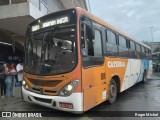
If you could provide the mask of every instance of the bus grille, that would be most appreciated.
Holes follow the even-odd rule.
[[[50,99],[46,99],[42,98],[34,97],[37,101],[48,103],[51,103],[52,100]]]
[[[57,85],[63,81],[61,80],[39,80],[33,79],[29,79],[30,82],[34,85],[46,87],[53,87]]]

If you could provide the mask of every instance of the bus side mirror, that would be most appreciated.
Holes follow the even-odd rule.
[[[90,26],[86,26],[86,30],[88,38],[91,40],[95,38],[95,35],[94,28]]]

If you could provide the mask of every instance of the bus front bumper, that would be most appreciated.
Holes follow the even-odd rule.
[[[59,96],[55,96],[43,95],[39,94],[29,91],[25,90],[23,86],[22,87],[22,91],[24,100],[28,102],[30,102],[41,105],[47,107],[60,110],[64,111],[68,111],[72,112],[79,113],[83,112],[83,94],[81,92],[77,93],[73,93],[69,96],[65,97]]]

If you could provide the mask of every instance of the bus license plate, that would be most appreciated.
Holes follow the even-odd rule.
[[[73,104],[71,103],[67,103],[59,102],[59,106],[62,108],[74,109],[73,108]]]

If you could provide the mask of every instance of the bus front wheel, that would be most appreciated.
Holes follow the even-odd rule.
[[[113,104],[116,100],[117,96],[117,85],[115,80],[113,79],[110,81],[109,90],[108,96],[109,94],[108,98],[109,96],[108,101],[109,104]]]

